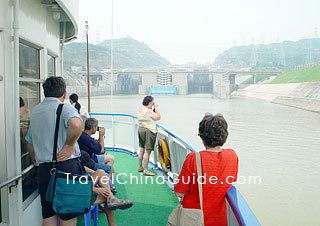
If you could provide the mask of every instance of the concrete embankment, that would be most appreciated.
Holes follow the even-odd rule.
[[[249,97],[267,100],[269,101],[273,101],[275,99],[279,96],[284,96],[288,95],[297,88],[301,84],[297,83],[292,83],[288,84],[259,84],[251,85],[241,90],[238,90],[238,95],[241,96]]]
[[[310,82],[306,83],[299,83],[277,84],[261,84],[252,85],[242,90],[238,91],[238,95],[243,96],[257,98],[267,100],[275,103],[298,108],[316,112],[320,112],[320,82]]]
[[[281,97],[277,97],[274,101],[271,102],[275,103],[298,108],[311,111],[318,112],[320,113],[320,100],[312,99],[308,98],[304,98],[285,96],[279,96]]]

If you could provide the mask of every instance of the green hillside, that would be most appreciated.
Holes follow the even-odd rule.
[[[115,69],[136,68],[161,67],[166,66],[171,64],[167,60],[151,49],[145,44],[129,37],[125,38],[117,39],[114,40],[114,49],[113,60]],[[100,70],[110,68],[110,40],[107,40],[97,45],[90,44],[89,46],[90,66],[91,70]],[[70,44],[65,45],[64,50],[64,67],[66,71],[71,71],[72,66],[81,66],[84,70],[86,67],[86,43],[79,43],[75,42]]]
[[[276,43],[264,45],[235,46],[225,51],[217,56],[214,62],[214,65],[221,68],[243,68],[250,67],[254,69],[275,68],[285,69],[292,67],[305,65],[320,62],[320,38],[313,38],[311,39],[303,39],[295,42],[291,41],[285,41],[280,43]]]
[[[297,70],[284,72],[278,76],[275,80],[272,81],[273,84],[288,83],[299,83],[306,82],[319,81],[320,79],[320,65],[317,65],[317,66],[299,69]]]

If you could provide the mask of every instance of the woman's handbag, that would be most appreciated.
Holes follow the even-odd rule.
[[[180,202],[177,207],[173,210],[168,219],[167,226],[203,226],[204,224],[203,207],[203,203],[202,184],[198,183],[199,194],[200,204],[201,209],[199,209],[183,208]],[[198,176],[202,175],[201,160],[200,153],[196,151],[196,161]]]
[[[46,200],[52,203],[53,210],[58,214],[83,214],[89,212],[91,207],[92,197],[92,188],[93,184],[92,179],[89,174],[80,175],[76,175],[61,171],[55,168],[56,160],[56,156],[58,133],[59,127],[60,117],[62,110],[63,104],[60,104],[58,108],[56,113],[57,115],[55,133],[53,153],[53,166],[50,172],[51,176],[48,186],[46,194]]]

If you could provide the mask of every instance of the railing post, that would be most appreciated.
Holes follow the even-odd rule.
[[[173,153],[173,141],[174,143],[172,136],[168,134],[168,146],[171,159],[173,159],[173,156],[176,155],[177,155],[177,153]],[[177,172],[176,168],[178,167],[175,164],[175,162],[171,161],[171,172]]]
[[[159,131],[157,134],[156,141],[154,149],[154,155],[155,169],[156,169],[160,168],[158,166],[158,154],[159,146],[158,148],[159,142],[159,137],[160,139]]]
[[[111,121],[112,125],[112,147],[115,148],[115,135],[114,120],[114,115],[112,115],[112,123]]]
[[[136,136],[137,133],[138,135],[137,129],[137,125],[135,120],[136,119],[132,117],[133,123],[133,139],[134,149],[134,153],[137,154],[138,152],[137,140],[135,136]]]

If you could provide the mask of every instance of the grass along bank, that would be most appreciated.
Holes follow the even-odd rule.
[[[271,84],[275,84],[294,83],[300,83],[307,82],[320,81],[320,65],[319,65],[311,67],[305,68],[304,68],[296,70],[284,72],[277,76],[271,83]]]

